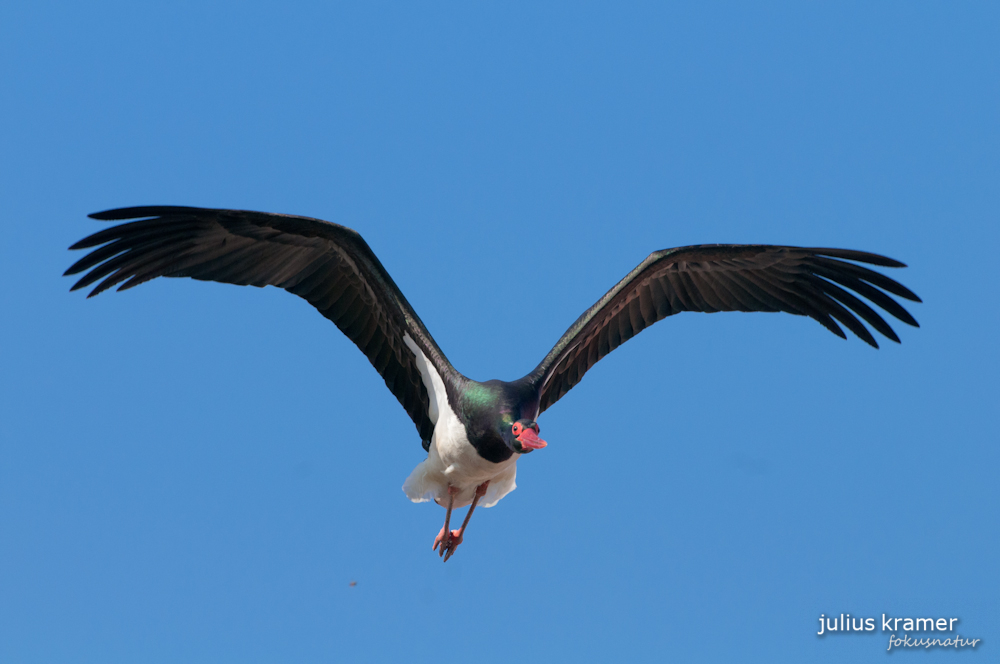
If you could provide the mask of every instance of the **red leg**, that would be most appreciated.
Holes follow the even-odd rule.
[[[448,491],[449,498],[444,525],[437,537],[435,539],[431,550],[435,550],[441,545],[439,556],[443,556],[446,548],[451,538],[451,532],[449,531],[450,519],[453,507],[454,497],[458,491],[456,488],[449,486]]]
[[[467,513],[460,529],[450,532],[446,542],[443,545],[441,551],[445,562],[453,555],[458,545],[463,542],[463,536],[472,515],[480,499],[485,493],[489,485],[489,481],[487,481],[477,487],[473,500]],[[447,532],[447,516],[446,519],[446,525],[442,533]]]

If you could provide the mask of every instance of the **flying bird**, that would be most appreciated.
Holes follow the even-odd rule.
[[[456,552],[476,506],[490,507],[514,489],[517,459],[545,447],[536,419],[578,383],[595,363],[646,327],[678,312],[761,311],[809,316],[840,337],[847,338],[839,323],[876,349],[877,342],[862,320],[887,338],[900,342],[892,328],[862,297],[904,323],[915,327],[919,324],[890,294],[919,303],[920,299],[902,284],[860,264],[897,268],[906,265],[881,255],[853,250],[762,245],[700,245],[654,251],[572,324],[533,371],[516,381],[474,381],[457,372],[371,249],[356,231],[337,224],[306,217],[248,211],[168,206],[120,208],[90,215],[99,221],[130,221],[94,233],[69,248],[92,250],[67,270],[66,276],[86,272],[71,290],[96,284],[88,298],[116,285],[121,291],[158,277],[182,277],[257,287],[276,286],[303,298],[339,328],[364,353],[414,423],[428,457],[411,472],[402,489],[412,502],[433,501],[446,508],[444,523],[432,546],[446,562]],[[470,506],[459,529],[450,529],[453,509]]]

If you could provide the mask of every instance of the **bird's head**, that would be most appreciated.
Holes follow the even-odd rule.
[[[509,441],[510,445],[514,451],[520,454],[526,454],[532,451],[546,447],[547,443],[538,437],[539,427],[533,420],[527,419],[521,419],[514,422],[508,429],[504,438]]]

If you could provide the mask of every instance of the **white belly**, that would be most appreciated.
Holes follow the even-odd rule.
[[[438,504],[448,506],[448,486],[460,490],[454,498],[453,507],[458,508],[471,504],[476,488],[488,480],[490,484],[479,505],[489,508],[515,488],[516,462],[520,455],[515,453],[506,462],[492,463],[480,457],[467,438],[465,429],[450,406],[442,379],[423,353],[409,336],[405,334],[404,341],[416,356],[423,380],[431,401],[429,416],[435,425],[427,459],[417,466],[403,485],[403,490],[413,502],[423,502],[434,499]]]
[[[484,507],[490,507],[515,488],[516,462],[519,455],[515,453],[510,459],[500,463],[492,463],[479,456],[475,449],[468,441],[463,427],[455,417],[454,426],[441,426],[448,424],[443,419],[436,425],[429,451],[428,458],[417,466],[403,485],[404,492],[413,502],[424,502],[433,498],[439,505],[448,506],[448,486],[456,488],[459,492],[454,498],[453,508],[466,506],[472,502],[476,487],[487,481],[491,482],[486,493],[478,504]]]

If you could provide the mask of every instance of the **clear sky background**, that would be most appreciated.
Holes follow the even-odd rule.
[[[600,661],[813,662],[884,661],[887,633],[817,636],[819,615],[958,617],[957,633],[984,640],[968,661],[996,661],[1000,619],[997,301],[1000,296],[1000,11],[995,3],[908,2],[852,3],[488,3],[18,2],[0,3],[0,274],[0,662],[507,662]],[[910,307],[922,328],[895,325],[904,343],[875,351],[854,337],[841,341],[810,319],[774,314],[681,314],[650,328],[605,359],[539,422],[550,447],[521,461],[517,489],[494,508],[476,513],[461,549],[445,566],[430,549],[444,510],[408,502],[399,487],[424,454],[412,424],[360,352],[306,303],[283,292],[168,279],[87,301],[61,274],[75,258],[65,247],[105,225],[85,218],[88,212],[140,204],[183,204],[305,214],[361,231],[457,368],[474,379],[514,379],[530,371],[579,314],[652,250],[713,241],[857,248],[897,257],[911,267],[890,272],[925,299]],[[956,652],[895,655],[951,661]]]

